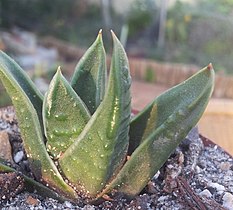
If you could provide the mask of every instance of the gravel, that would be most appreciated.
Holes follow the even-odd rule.
[[[202,209],[222,209],[233,210],[233,159],[226,152],[216,145],[212,145],[204,146],[196,128],[195,128],[170,157],[166,163],[148,184],[141,194],[129,202],[120,195],[114,195],[113,201],[106,201],[98,205],[84,205],[77,206],[67,201],[60,203],[54,199],[42,197],[35,192],[31,193],[23,191],[7,200],[2,198],[0,205],[1,209],[9,210],[18,209],[32,210],[35,209],[81,209],[85,210],[106,209],[152,209],[159,210]],[[6,151],[13,151],[8,157],[13,156],[13,166],[18,169],[26,173],[30,172],[26,156],[22,144],[14,113],[12,108],[8,108],[4,110],[0,110],[0,132],[6,132],[9,138],[11,149]],[[6,176],[0,173],[0,185],[1,183],[1,175]],[[0,135],[0,142],[2,137],[7,135]]]
[[[14,161],[15,163],[19,163],[21,160],[22,162],[22,160],[24,156],[24,152],[22,151],[18,151],[14,156]]]

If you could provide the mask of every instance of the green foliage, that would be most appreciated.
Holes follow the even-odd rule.
[[[192,20],[192,16],[188,10],[186,10],[186,5],[180,2],[181,1],[176,1],[176,2],[172,8],[168,11],[168,16],[166,26],[166,35],[169,42],[176,43],[176,42],[183,43],[187,41],[188,36],[188,32],[190,21]]]
[[[11,100],[9,96],[3,87],[1,81],[0,84],[0,107],[4,107],[10,105],[11,105]]]
[[[18,1],[16,0],[0,0],[2,8],[2,27],[11,27],[16,25],[30,29],[34,28],[36,23],[37,28],[41,24],[41,20],[44,24],[46,19],[48,25],[53,23],[54,24],[49,26],[52,28],[58,26],[64,18],[71,10],[74,6],[73,0],[67,0],[65,5],[63,0],[50,1],[42,0],[33,0],[35,1],[27,0]]]
[[[198,0],[193,4],[181,1],[177,1],[168,11],[166,29],[166,45],[163,52],[163,57],[162,59],[170,62],[189,63],[193,63],[200,66],[205,65],[206,61],[209,61],[218,59],[219,61],[217,66],[215,66],[218,70],[222,70],[226,73],[232,74],[232,55],[233,23],[232,10],[233,0],[227,0],[222,1],[214,0]]]
[[[156,82],[156,74],[154,70],[150,67],[149,66],[146,70],[145,76],[144,80],[148,82]]]
[[[224,0],[220,1],[216,0],[198,0],[197,2],[199,6],[206,10],[211,11],[215,13],[218,13],[226,15],[230,15],[232,13],[233,1],[231,0]]]
[[[153,20],[153,13],[155,12],[154,8],[155,9],[154,3],[150,0],[146,0],[141,1],[137,0],[132,5],[131,9],[128,15],[127,16],[127,23],[129,27],[129,35],[131,35],[132,36],[145,29],[152,24]]]
[[[68,197],[75,198],[75,194],[72,188],[67,185],[61,176],[55,164],[51,159],[45,148],[43,132],[42,125],[42,100],[43,100],[41,95],[27,75],[25,73],[12,59],[2,52],[1,51],[0,62],[0,77],[6,89],[12,100],[12,102],[16,110],[17,118],[20,124],[20,128],[22,137],[24,141],[24,146],[27,153],[28,159],[30,163],[30,167],[37,180],[39,180],[46,183],[52,187],[56,187],[57,190],[65,193]]]
[[[79,62],[76,68],[71,84],[62,76],[60,67],[51,82],[48,91],[43,98],[31,81],[17,64],[3,52],[0,53],[0,77],[13,102],[16,112],[24,145],[31,169],[37,180],[31,180],[25,176],[26,183],[33,186],[39,192],[49,196],[69,199],[73,202],[77,202],[81,196],[86,202],[94,202],[105,194],[113,195],[113,191],[123,193],[126,197],[131,198],[140,193],[149,181],[164,163],[182,140],[197,123],[205,109],[213,90],[214,78],[214,71],[211,64],[197,73],[187,80],[166,92],[157,98],[135,117],[131,121],[131,97],[130,92],[131,78],[129,72],[129,66],[126,54],[120,42],[112,31],[113,43],[113,52],[108,85],[105,92],[106,68],[105,54],[101,33]],[[8,167],[0,160],[0,171],[10,171],[15,170]],[[49,187],[42,186],[39,181]],[[125,158],[130,155],[129,159]]]
[[[10,29],[15,26],[31,31],[35,32],[40,35],[52,35],[58,38],[79,44],[79,46],[85,47],[89,45],[91,38],[93,37],[89,36],[90,30],[94,32],[99,29],[102,23],[101,14],[101,7],[95,4],[91,4],[89,1],[81,0],[76,1],[72,0],[55,0],[51,1],[45,0],[0,0],[0,27]]]
[[[103,45],[101,31],[100,31],[98,36],[95,42],[91,48],[89,48],[84,57],[80,61],[76,67],[71,81],[71,85],[75,91],[79,93],[79,95],[84,102],[87,106],[92,115],[100,104],[104,97],[105,93],[106,79],[107,75],[106,66],[106,58],[105,51]]]
[[[71,87],[64,77],[62,76],[60,67],[51,82],[49,89],[46,94],[43,105],[43,118],[45,134],[47,139],[47,150],[55,159],[59,158],[60,154],[65,152],[68,147],[74,142],[90,119],[90,114],[84,103]]]

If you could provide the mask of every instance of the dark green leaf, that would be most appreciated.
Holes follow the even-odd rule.
[[[47,139],[47,149],[54,158],[58,158],[74,141],[79,135],[91,117],[85,105],[75,92],[71,87],[64,77],[63,77],[59,68],[53,79],[50,84],[49,88],[44,100],[43,108],[43,112],[44,128]]]
[[[195,97],[201,92],[204,84],[202,81],[206,79],[205,74],[200,72],[206,71],[208,67],[207,67],[201,71],[197,74],[187,80],[172,88],[167,91],[159,96],[147,106],[131,120],[129,134],[130,138],[129,143],[129,154],[131,154],[138,146],[141,143],[156,129],[164,123],[170,115],[179,110],[183,107],[192,102]],[[198,86],[201,82],[203,85]]]
[[[156,106],[157,113],[154,111],[156,118],[163,113],[167,116],[167,112],[171,113],[163,122],[162,124],[151,130],[150,134],[148,133],[145,138],[132,154],[130,158],[116,177],[103,192],[104,193],[108,192],[112,189],[115,189],[129,197],[133,197],[141,191],[145,187],[148,182],[161,167],[178,145],[185,137],[191,129],[191,128],[195,126],[203,113],[206,107],[213,90],[214,78],[214,72],[210,65],[180,85],[177,86],[165,93],[157,99]],[[175,105],[173,101],[180,100],[180,102]],[[169,106],[171,110],[170,110],[164,107]],[[179,99],[176,98],[180,95]]]
[[[4,53],[5,52],[0,51],[0,68],[2,72],[8,79],[15,80],[19,86],[24,92],[32,104],[38,115],[41,126],[43,125],[42,122],[42,111],[43,97],[42,95],[28,76],[24,71],[14,60]]]
[[[128,135],[130,115],[130,99],[131,99],[129,90],[131,82],[127,58],[123,48],[113,33],[114,46],[108,90],[104,99],[75,143],[69,147],[59,161],[62,171],[71,182],[78,187],[82,187],[89,195],[94,196],[103,188],[108,180],[117,172],[124,162],[128,146]]]
[[[74,74],[71,81],[71,85],[76,92],[79,96],[84,102],[88,108],[91,114],[93,114],[103,99],[104,98],[105,90],[106,77],[107,73],[106,68],[106,57],[104,48],[102,40],[102,34],[100,30],[98,37],[92,45],[87,51],[76,66]]]
[[[25,150],[26,150],[31,169],[33,173],[37,179],[45,182],[53,188],[56,186],[56,190],[60,191],[67,194],[67,196],[75,197],[75,192],[65,183],[53,162],[49,156],[46,150],[44,143],[44,139],[41,127],[37,113],[33,105],[24,90],[15,78],[11,74],[8,68],[9,66],[13,67],[15,66],[14,62],[12,65],[12,60],[7,58],[3,60],[8,64],[0,65],[0,78],[3,84],[11,98],[16,111],[17,121],[18,119],[21,134],[23,141]],[[17,74],[17,69],[15,69],[15,74]]]

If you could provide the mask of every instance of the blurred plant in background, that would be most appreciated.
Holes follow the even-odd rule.
[[[77,43],[81,46],[87,46],[89,38],[91,39],[94,37],[90,37],[90,30],[94,32],[102,26],[101,19],[100,6],[95,4],[90,4],[86,1],[80,0],[66,0],[65,2],[62,0],[49,1],[45,0],[24,0],[20,1],[16,0],[0,0],[0,4],[2,8],[1,15],[1,27],[6,28],[10,28],[16,26],[23,28],[27,30],[36,32],[37,34],[44,35],[52,35],[65,40],[72,42]],[[86,39],[79,40],[79,37],[86,37]]]
[[[138,33],[142,34],[141,33],[150,27],[153,21],[154,12],[157,10],[153,1],[149,0],[150,1],[145,1],[135,0],[135,4],[132,5],[126,17],[127,23],[129,27],[129,36],[133,36],[132,37]]]
[[[176,62],[194,64],[201,66],[206,65],[206,62],[217,61],[215,64],[217,71],[221,71],[228,74],[233,74],[233,53],[232,49],[233,41],[233,0],[191,0],[187,1],[175,0],[163,0],[159,1],[153,0],[133,0],[125,1],[121,0],[117,1],[103,0],[69,0],[65,1],[59,0],[50,1],[44,0],[0,0],[0,28],[11,28],[15,25],[27,30],[32,31],[39,35],[51,35],[64,40],[74,43],[80,47],[86,47],[94,39],[90,34],[94,34],[99,28],[104,28],[104,30],[112,28],[118,33],[126,26],[129,31],[124,36],[128,53],[135,56],[151,58],[168,62]],[[162,21],[165,21],[162,45],[158,44],[160,38]],[[107,40],[106,47],[107,49],[110,45]],[[161,17],[162,11],[164,15],[162,20]]]
[[[232,50],[233,30],[233,1],[231,0],[218,1],[206,0],[199,0],[192,4],[188,3],[182,3],[181,1],[177,1],[168,11],[166,34],[167,41],[166,43],[164,55],[164,60],[171,61],[189,63],[193,63],[198,65],[202,65],[207,61],[216,61],[216,69],[220,70],[226,73],[233,74],[232,68],[233,64],[232,60],[233,54]]]

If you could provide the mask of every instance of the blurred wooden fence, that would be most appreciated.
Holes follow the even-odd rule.
[[[183,81],[199,70],[198,66],[181,64],[167,63],[160,63],[153,60],[144,59],[140,59],[130,58],[129,60],[131,72],[132,77],[139,80],[145,80],[153,83],[160,84],[164,85],[168,87],[171,87]],[[215,87],[214,96],[220,98],[229,98],[233,99],[233,77],[218,75],[216,75],[215,80]]]
[[[164,85],[168,87],[171,87],[183,81],[199,70],[199,67],[192,65],[179,64],[169,63],[163,63],[157,62],[153,60],[137,58],[133,58],[129,57],[130,68],[132,77],[138,80]],[[85,50],[75,47],[67,42],[61,41],[52,37],[48,37],[41,40],[41,44],[42,44],[48,47],[56,47],[61,57],[65,58],[69,61],[73,60],[76,61],[84,54]],[[233,99],[233,77],[218,75],[216,75],[216,79],[215,86],[214,96],[220,98],[228,98]],[[108,55],[107,59],[110,64],[110,58]],[[72,64],[74,65],[71,65],[72,67],[76,64]]]

